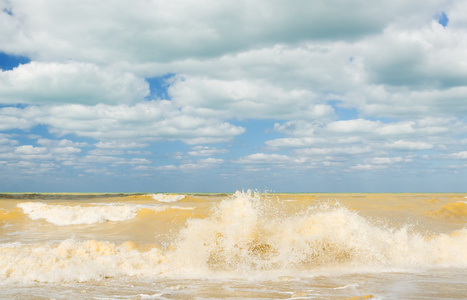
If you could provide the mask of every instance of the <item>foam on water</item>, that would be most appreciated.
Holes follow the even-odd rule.
[[[423,235],[411,231],[408,227],[392,228],[362,217],[357,213],[336,203],[326,203],[313,206],[291,215],[283,212],[281,202],[249,192],[238,192],[218,204],[206,218],[189,220],[184,228],[177,234],[172,245],[141,247],[129,241],[119,245],[104,241],[68,239],[62,242],[31,245],[19,243],[0,245],[0,281],[5,283],[18,282],[68,282],[98,280],[111,277],[130,276],[140,276],[178,278],[219,278],[223,277],[236,278],[287,276],[291,275],[308,276],[322,275],[331,272],[381,272],[387,270],[405,270],[414,271],[435,268],[467,268],[467,229],[461,229],[451,234]],[[78,219],[73,209],[69,214]],[[62,207],[58,214],[68,210]],[[45,206],[39,206],[36,210],[41,211]],[[102,206],[92,206],[93,211]],[[28,213],[34,215],[34,208]],[[32,205],[26,205],[27,211]],[[130,210],[133,215],[137,212]]]
[[[7,224],[13,222],[27,222],[25,223],[17,223],[17,225],[27,223],[29,219],[36,220],[43,220],[57,226],[80,225],[87,225],[104,223],[109,221],[116,222],[128,221],[133,219],[158,214],[166,213],[165,218],[176,217],[184,214],[189,216],[189,213],[179,213],[175,211],[192,211],[196,208],[192,206],[164,205],[154,204],[147,205],[143,204],[105,203],[90,203],[84,206],[80,205],[66,205],[48,204],[40,202],[24,202],[16,205],[13,209],[3,210],[0,209],[0,223]]]
[[[138,209],[136,206],[124,205],[120,205],[104,206],[100,205],[96,206],[76,206],[50,205],[39,202],[26,202],[18,204],[18,205],[28,217],[34,220],[43,219],[50,223],[61,226],[66,225],[88,224],[101,223],[108,221],[122,221],[132,219],[137,215]]]
[[[84,224],[91,224],[102,223],[108,221],[124,221],[132,219],[143,209],[148,209],[156,212],[171,209],[192,210],[192,207],[166,206],[143,205],[133,204],[114,204],[96,203],[89,206],[83,206],[77,205],[73,206],[57,205],[51,205],[39,202],[27,202],[16,205],[30,218],[34,220],[42,219],[52,224],[60,226]]]
[[[149,195],[156,201],[161,202],[166,202],[164,203],[171,202],[176,202],[181,200],[185,198],[185,195],[180,195],[162,194],[153,194]]]
[[[133,249],[129,249],[124,245],[117,246],[112,243],[92,240],[86,241],[78,241],[71,238],[56,245],[52,244],[33,245],[9,244],[0,246],[0,279],[6,283],[11,282],[81,282],[125,275],[129,276],[143,274],[149,276],[158,274],[163,257],[160,249],[156,247],[146,252],[140,252]]]
[[[354,212],[337,204],[324,204],[310,208],[293,216],[283,216],[272,203],[251,192],[243,193],[237,192],[231,199],[223,201],[213,212],[211,217],[201,220],[197,219],[189,220],[188,225],[182,232],[178,245],[180,254],[186,249],[191,249],[193,255],[184,257],[186,265],[195,266],[194,270],[206,269],[229,270],[242,270],[301,269],[312,270],[318,268],[349,268],[367,266],[380,269],[388,267],[451,267],[467,265],[467,254],[464,250],[467,245],[467,229],[461,230],[451,235],[440,235],[428,237],[412,232],[406,227],[397,229],[378,226]]]

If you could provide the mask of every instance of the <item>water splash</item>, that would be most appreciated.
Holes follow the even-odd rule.
[[[367,266],[372,268],[399,267],[467,266],[467,253],[463,250],[467,243],[467,230],[462,230],[453,235],[442,235],[427,237],[410,231],[406,226],[398,229],[378,226],[354,212],[336,203],[332,204],[328,203],[316,205],[296,214],[285,216],[275,209],[274,202],[269,199],[262,199],[259,194],[250,192],[236,192],[231,198],[223,201],[213,211],[209,218],[189,220],[187,226],[181,233],[177,248],[179,261],[189,268],[208,270],[228,270],[232,271],[313,269],[325,267],[347,269],[355,267]],[[190,255],[186,255],[186,249],[190,249]]]
[[[425,235],[411,231],[407,226],[392,228],[362,216],[356,212],[337,203],[315,203],[291,214],[284,205],[294,203],[281,201],[273,197],[247,191],[238,192],[222,201],[205,216],[189,219],[182,230],[173,234],[171,245],[138,245],[130,241],[120,244],[103,241],[70,239],[57,243],[48,243],[31,245],[18,243],[0,245],[0,282],[61,282],[99,280],[111,277],[134,276],[180,278],[217,278],[221,277],[248,278],[256,276],[316,276],[332,272],[349,273],[361,271],[378,273],[384,271],[405,270],[414,271],[435,268],[467,268],[467,229],[458,230],[449,234]],[[47,214],[55,215],[51,205]]]
[[[148,196],[151,196],[155,201],[162,202],[166,202],[164,203],[171,202],[176,202],[181,200],[185,198],[185,195],[180,195],[162,194],[152,194]]]

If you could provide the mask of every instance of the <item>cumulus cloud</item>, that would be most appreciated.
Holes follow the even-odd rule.
[[[278,132],[292,136],[265,141],[266,146],[272,151],[289,151],[289,157],[301,158],[306,157],[309,162],[329,168],[338,167],[351,171],[368,171],[385,169],[387,165],[399,163],[407,165],[418,162],[422,157],[415,154],[424,151],[444,151],[448,149],[461,149],[461,145],[455,137],[462,137],[467,133],[465,124],[456,118],[427,117],[404,121],[383,122],[379,120],[356,119],[325,122],[314,122],[299,120],[275,124],[274,129]],[[404,152],[409,153],[404,157],[399,156]]]
[[[445,158],[452,159],[467,159],[467,151],[460,151],[460,152],[448,154],[444,156]]]
[[[147,144],[143,143],[132,142],[126,141],[101,141],[95,144],[94,144],[97,148],[108,149],[127,149],[142,148],[147,147]]]
[[[45,170],[55,170],[63,166],[93,174],[111,175],[118,167],[149,173],[160,171],[191,171],[235,163],[243,165],[244,169],[293,168],[315,167],[320,172],[362,172],[381,171],[390,166],[416,165],[421,159],[464,159],[462,141],[466,141],[467,85],[467,41],[466,4],[462,1],[433,0],[365,2],[319,1],[221,1],[159,1],[155,0],[77,1],[0,1],[0,52],[24,56],[32,60],[11,70],[0,70],[0,130],[8,134],[0,135],[0,166],[37,169],[42,163]],[[151,76],[164,83],[160,93],[155,93]],[[228,161],[213,157],[229,156]]]
[[[254,81],[238,80],[230,81],[190,76],[174,77],[168,91],[173,102],[190,112],[201,116],[245,119],[254,118],[267,118],[286,119],[299,117],[316,118],[328,117],[333,114],[332,108],[323,104],[312,91],[304,89],[296,89],[288,90],[260,81]]]
[[[255,49],[247,49],[242,52],[201,60],[192,59],[178,64],[173,64],[173,68],[187,74],[184,81],[176,79],[171,89],[174,97],[181,103],[194,106],[198,105],[210,112],[216,111],[223,113],[229,109],[233,113],[242,108],[247,116],[251,110],[246,109],[255,105],[260,108],[262,103],[267,103],[271,106],[258,112],[262,115],[276,117],[275,110],[283,110],[284,106],[279,99],[287,99],[297,104],[297,110],[303,110],[301,99],[292,95],[281,97],[284,91],[300,92],[313,105],[325,104],[325,100],[340,99],[345,106],[357,108],[363,115],[375,117],[420,118],[428,113],[438,116],[463,115],[466,110],[461,99],[466,98],[465,77],[465,52],[467,37],[464,28],[445,28],[431,19],[432,13],[427,13],[423,25],[404,28],[392,25],[378,35],[363,36],[359,41],[345,41],[337,43],[332,41],[316,41],[295,45],[277,45]],[[275,91],[273,98],[261,90],[263,86]],[[284,110],[285,119],[293,108],[289,107]],[[240,103],[241,91],[245,91],[247,95]],[[194,97],[188,97],[193,92]]]
[[[305,158],[293,157],[291,157],[287,155],[275,154],[256,153],[254,154],[248,155],[241,158],[236,161],[236,163],[245,164],[264,164],[264,163],[268,164],[272,163],[273,164],[296,163],[303,163],[307,160]]]
[[[225,149],[221,149],[205,146],[196,146],[192,148],[192,151],[190,151],[189,150],[188,155],[193,156],[210,156],[227,153],[229,151]]]
[[[367,160],[368,163],[381,165],[386,164],[392,164],[402,162],[407,162],[412,160],[410,158],[394,157],[375,157]]]
[[[341,154],[352,155],[361,154],[373,152],[375,150],[371,147],[367,146],[361,146],[339,147],[333,147],[332,146],[328,147],[305,148],[294,151],[299,154],[308,156],[313,155],[313,156],[320,155],[320,156],[329,155]]]
[[[185,171],[194,170],[198,170],[202,169],[211,168],[218,166],[218,165],[223,163],[224,161],[223,159],[209,158],[205,158],[207,159],[202,159],[195,162],[181,164],[178,168]]]
[[[415,142],[415,141],[398,140],[389,144],[389,147],[396,148],[394,149],[409,150],[424,150],[433,148],[433,145],[429,143],[420,141]]]
[[[110,104],[127,103],[135,103],[144,99],[149,93],[148,83],[143,79],[127,72],[121,72],[109,69],[101,68],[93,64],[73,62],[63,63],[32,62],[19,66],[12,70],[0,72],[0,103],[8,104],[19,103],[76,103],[89,104],[106,103]]]
[[[53,147],[85,147],[89,146],[89,144],[85,142],[74,142],[70,140],[66,139],[58,140],[54,140],[42,138],[38,139],[37,143],[44,146]]]
[[[23,160],[47,160],[52,158],[51,154],[47,151],[47,148],[43,147],[35,147],[31,145],[21,145],[23,146],[18,146],[14,151],[15,156],[19,157]]]
[[[96,149],[88,152],[88,154],[95,156],[103,155],[101,156],[108,155],[113,155],[111,156],[119,155],[123,155],[125,152],[121,150],[102,149],[101,149]]]
[[[60,1],[42,2],[22,0],[1,5],[10,13],[1,13],[1,20],[4,25],[0,40],[1,50],[12,53],[26,54],[34,58],[43,60],[72,58],[81,61],[103,62],[124,61],[132,63],[145,62],[181,60],[193,57],[219,56],[227,52],[237,51],[256,45],[273,45],[279,43],[295,43],[305,40],[352,39],[381,32],[387,24],[398,19],[400,13],[409,9],[411,13],[419,16],[428,11],[435,11],[439,5],[438,1],[413,1],[410,6],[397,2],[373,3],[314,1],[298,1],[291,5],[286,1],[224,1],[220,3],[209,1],[172,1],[168,3],[164,1],[131,1],[127,0],[111,1],[101,1],[97,4],[93,1],[74,1],[65,3]]]
[[[16,148],[15,151],[16,153],[26,155],[38,155],[47,153],[47,149],[44,147],[34,147],[30,145],[24,145]]]
[[[361,143],[365,141],[391,141],[393,147],[408,145],[399,138],[404,137],[411,140],[424,140],[420,145],[427,147],[426,138],[441,138],[446,132],[453,131],[459,134],[465,133],[467,129],[464,124],[455,118],[434,118],[429,117],[418,120],[389,122],[376,121],[363,119],[342,120],[327,122],[309,122],[301,120],[293,121],[289,121],[282,124],[276,123],[274,129],[279,132],[297,137],[289,138],[283,138],[266,142],[267,145],[275,147],[298,147],[323,144],[328,143]]]
[[[27,130],[38,124],[34,121],[34,117],[37,115],[34,109],[23,110],[19,108],[11,107],[4,107],[0,109],[0,130],[4,130],[3,131],[15,129]]]
[[[351,167],[349,168],[352,170],[360,171],[365,170],[372,170],[385,169],[388,167],[384,165],[379,165],[363,164],[359,164]]]
[[[317,144],[322,144],[327,142],[327,140],[323,138],[308,137],[304,137],[302,138],[283,138],[272,140],[266,141],[265,144],[270,147],[275,148],[298,148],[305,147]]]
[[[11,135],[5,134],[0,133],[0,145],[14,145],[18,144],[18,141],[10,139]]]
[[[29,116],[27,125],[31,126],[41,124],[49,126],[49,131],[60,136],[71,134],[84,137],[90,137],[102,141],[99,146],[115,145],[115,140],[124,140],[124,144],[135,146],[142,146],[145,141],[166,140],[180,140],[189,144],[227,141],[244,132],[244,128],[216,119],[205,119],[184,114],[169,101],[144,101],[131,106],[125,105],[110,105],[100,104],[93,106],[89,106],[78,104],[43,106],[29,106],[25,108],[3,108],[10,116],[18,119],[22,116]]]

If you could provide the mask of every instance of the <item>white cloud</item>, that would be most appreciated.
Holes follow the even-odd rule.
[[[38,115],[34,111],[34,109],[26,109],[24,110],[19,108],[11,107],[2,107],[0,110],[0,130],[6,130],[17,129],[26,130],[38,124],[33,119]]]
[[[252,118],[270,118],[283,119],[299,117],[314,118],[328,117],[333,114],[332,107],[320,104],[321,100],[310,90],[302,89],[285,89],[260,80],[254,81],[238,80],[228,81],[202,77],[178,76],[172,79],[168,92],[174,102],[185,110],[203,116],[245,119]]]
[[[59,165],[97,173],[96,163],[104,174],[115,173],[115,168],[132,168],[149,174],[154,171],[211,168],[233,162],[273,169],[315,167],[320,171],[371,170],[403,166],[413,161],[416,166],[422,152],[427,160],[465,159],[462,144],[467,133],[467,82],[467,25],[464,1],[433,0],[363,2],[321,1],[210,1],[117,0],[113,1],[46,1],[19,0],[0,2],[0,8],[9,11],[0,13],[0,51],[29,57],[33,61],[9,71],[0,70],[0,103],[11,106],[0,106],[0,130],[15,132],[10,135],[0,135],[1,166],[12,168],[13,164],[38,168],[42,159],[45,169],[54,170]],[[167,75],[167,99],[148,99],[149,87],[144,78]],[[159,149],[157,143],[180,141],[190,145],[200,145],[187,150],[171,143],[170,155],[165,153],[167,144]],[[449,24],[444,28],[432,17],[443,10],[449,17]],[[42,139],[37,133],[45,128],[60,140]],[[250,129],[240,142],[209,147],[204,144],[230,142]],[[226,161],[211,158],[226,153],[233,159]],[[74,137],[94,139],[86,143],[73,142]],[[32,146],[24,137],[38,142]],[[155,164],[139,155],[147,155]]]
[[[467,159],[467,151],[459,151],[461,152],[453,153],[449,154],[445,156],[446,158],[455,159]]]
[[[227,141],[244,132],[244,128],[214,119],[206,119],[185,114],[179,110],[170,101],[144,101],[131,106],[123,105],[112,106],[103,104],[88,106],[76,104],[28,107],[23,109],[15,108],[9,112],[13,117],[30,116],[30,127],[34,124],[41,124],[49,126],[50,132],[60,136],[68,134],[74,134],[78,136],[91,137],[102,141],[99,146],[107,147],[111,145],[122,145],[140,147],[148,141],[163,140],[180,140],[189,144],[206,143]]]
[[[89,63],[70,62],[63,63],[32,62],[19,66],[13,70],[0,72],[0,103],[79,103],[86,104],[107,103],[111,104],[118,103],[135,103],[144,99],[149,93],[148,83],[143,79],[127,72],[121,72],[111,69],[105,69]]]
[[[373,157],[375,158],[368,159],[367,162],[371,164],[383,165],[386,164],[392,164],[402,162],[408,162],[412,160],[409,158],[403,159],[405,158],[399,157]]]
[[[109,149],[96,149],[88,152],[89,155],[93,155],[97,156],[102,155],[112,155],[110,156],[117,155],[123,155],[124,153],[124,151],[123,150]]]
[[[431,149],[434,147],[431,143],[420,141],[414,141],[398,140],[389,144],[388,146],[395,149],[406,150],[424,150]]]
[[[88,168],[90,169],[85,169],[84,172],[90,174],[110,175],[113,173],[106,168]]]
[[[363,164],[360,164],[353,166],[349,169],[358,171],[365,170],[376,170],[385,169],[388,167],[385,165],[379,165]]]
[[[221,149],[205,146],[196,146],[192,148],[192,151],[190,151],[189,150],[188,155],[193,156],[211,156],[219,154],[223,154],[229,152],[225,149]]]
[[[35,155],[46,154],[47,152],[47,148],[43,147],[34,147],[31,145],[25,145],[21,146],[18,146],[15,150],[16,153],[26,155]]]
[[[130,155],[147,155],[151,154],[151,152],[146,150],[147,151],[142,151],[136,150],[138,151],[131,150],[127,150],[126,153]]]
[[[417,29],[407,30],[401,30],[401,28],[388,27],[382,35],[374,38],[374,42],[370,39],[372,43],[363,49],[368,69],[375,81],[395,86],[406,85],[431,85],[431,87],[454,87],[465,81],[463,77],[467,75],[464,66],[466,62],[463,52],[465,48],[466,36],[465,32],[448,27],[444,28],[434,21],[432,23]]]
[[[259,45],[273,45],[279,43],[295,43],[306,40],[331,40],[342,39],[353,40],[360,37],[381,32],[390,22],[399,21],[400,14],[404,12],[416,17],[429,15],[441,5],[438,1],[413,1],[409,3],[388,1],[380,3],[350,3],[338,1],[297,1],[292,5],[286,1],[225,1],[221,3],[210,1],[131,1],[127,0],[111,1],[69,1],[65,3],[60,1],[43,2],[20,0],[8,4],[11,15],[3,13],[0,20],[4,25],[0,33],[0,50],[21,54],[28,54],[34,58],[43,60],[72,58],[81,61],[103,62],[122,61],[134,64],[141,62],[151,62],[181,60],[193,57],[203,58],[221,55],[225,53]]]
[[[348,120],[332,122],[327,125],[327,130],[331,132],[346,133],[352,133],[354,134],[368,132],[373,132],[377,131],[377,127],[381,127],[381,122],[377,121],[372,121],[361,119],[357,119],[353,120]]]
[[[127,149],[140,148],[144,148],[148,145],[144,143],[129,142],[121,141],[101,141],[97,143],[94,145],[98,148],[107,149]]]
[[[218,165],[223,163],[225,161],[222,159],[208,158],[206,159],[202,159],[192,163],[185,163],[180,165],[178,169],[185,170],[195,170],[208,168],[212,168],[218,166]]]
[[[164,171],[170,171],[177,170],[178,168],[177,166],[173,165],[166,165],[162,166],[159,166],[154,168],[155,170]]]
[[[321,122],[313,122],[302,120],[292,120],[294,121],[289,121],[282,124],[276,123],[274,125],[274,130],[278,132],[283,133],[290,135],[297,136],[310,136],[314,135],[315,131],[323,127],[327,123]]]
[[[274,164],[295,163],[305,163],[306,159],[298,157],[291,157],[287,155],[259,153],[252,154],[242,157],[234,162],[244,164]]]
[[[317,144],[327,143],[327,139],[323,138],[308,137],[304,137],[302,138],[283,138],[272,140],[266,141],[265,144],[270,147],[277,148],[296,148],[307,147],[312,145]]]
[[[89,147],[89,144],[82,142],[74,142],[70,140],[66,139],[58,140],[53,140],[49,139],[39,138],[36,143],[44,147],[42,148],[46,148],[48,153],[50,153],[53,157],[53,159],[61,161],[67,160],[74,159],[76,154],[82,153],[82,147]]]
[[[418,150],[425,150],[437,147],[441,149],[443,145],[452,143],[451,139],[444,137],[447,131],[455,129],[458,134],[467,132],[464,125],[453,119],[442,119],[427,118],[415,121],[405,121],[390,123],[360,119],[336,121],[327,123],[323,122],[319,123],[302,121],[290,121],[283,124],[276,124],[274,127],[276,131],[297,137],[282,138],[266,141],[266,145],[272,148],[294,148],[301,149],[297,153],[313,155],[318,154],[323,155],[333,153],[355,153],[386,151],[393,149]]]
[[[116,157],[109,155],[94,155],[90,154],[83,157],[79,159],[74,160],[80,164],[85,164],[86,166],[90,165],[99,164],[115,164],[122,163],[126,161],[124,158]]]
[[[319,155],[317,156],[328,155],[344,154],[347,155],[355,155],[373,152],[375,150],[368,146],[359,146],[339,147],[335,147],[329,146],[331,147],[308,148],[306,148],[295,150],[295,152],[301,155],[312,156]]]
[[[10,176],[14,176],[17,174],[21,174],[21,178],[25,178],[22,176],[41,176],[48,173],[55,171],[59,169],[58,165],[52,162],[46,162],[38,163],[33,160],[20,160],[18,161],[8,162],[5,167],[7,169]]]
[[[10,139],[11,135],[5,134],[0,133],[0,145],[6,145],[10,146],[18,144],[18,141]]]
[[[45,147],[35,147],[31,145],[21,145],[23,146],[18,146],[14,151],[15,159],[16,157],[23,160],[47,160],[52,159],[51,155]]]
[[[141,158],[132,158],[129,162],[129,164],[136,165],[146,164],[150,164],[151,162],[149,160]]]
[[[197,113],[221,113],[226,116],[250,116],[252,107],[262,108],[257,113],[259,118],[298,118],[297,112],[312,112],[310,118],[333,116],[331,111],[317,115],[315,108],[324,107],[326,100],[339,99],[345,106],[356,108],[364,115],[375,117],[421,118],[427,115],[440,116],[465,115],[467,107],[462,100],[467,96],[467,90],[465,82],[467,62],[464,55],[467,44],[467,35],[464,30],[445,29],[431,22],[432,13],[426,13],[427,20],[417,26],[406,28],[391,26],[381,34],[365,37],[357,41],[336,42],[332,41],[285,45],[279,45],[250,49],[206,60],[190,59],[173,65],[174,69],[187,74],[184,81],[176,79],[171,87],[173,97],[182,105],[198,108]],[[295,106],[286,107],[280,99],[294,102]],[[308,102],[292,94],[298,91],[306,97]],[[277,116],[277,111],[283,110],[283,116]],[[267,91],[275,91],[271,97]],[[303,106],[305,102],[310,106]]]
[[[73,147],[58,147],[56,148],[50,149],[50,153],[53,154],[59,154],[63,155],[72,154],[76,154],[81,152],[81,149]]]
[[[74,142],[70,140],[66,139],[58,140],[53,140],[49,139],[39,138],[37,141],[38,144],[43,146],[52,147],[74,147],[72,148],[79,147],[88,147],[89,145],[88,143],[82,142]]]

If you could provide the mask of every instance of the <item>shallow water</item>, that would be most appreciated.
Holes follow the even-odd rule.
[[[464,299],[467,291],[467,199],[465,194],[266,194],[247,191],[233,194],[189,194],[185,195],[153,194],[0,194],[0,298],[13,299],[220,299],[346,299],[354,297],[378,299]]]

